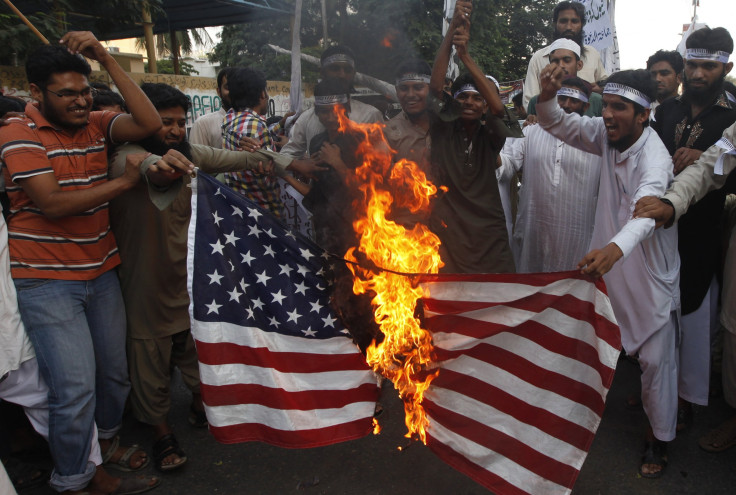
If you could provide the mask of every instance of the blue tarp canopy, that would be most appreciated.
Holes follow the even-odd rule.
[[[274,16],[291,15],[294,7],[285,0],[162,0],[162,14],[153,14],[153,33],[167,33],[172,30],[181,30],[231,24],[241,24],[265,19]],[[64,12],[68,30],[90,30],[99,35],[94,27],[101,17],[108,21],[115,18],[115,11],[105,12],[91,0],[88,7],[86,7]],[[109,40],[144,36],[142,22],[137,23],[113,25],[112,29],[107,29],[102,39]],[[27,1],[18,0],[12,3],[24,14],[49,10],[49,2],[31,0]]]

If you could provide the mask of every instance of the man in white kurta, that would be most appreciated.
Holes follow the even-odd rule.
[[[655,197],[645,197],[637,202],[635,215],[655,219],[658,227],[662,225],[669,226],[687,212],[688,208],[700,200],[710,191],[727,186],[727,181],[733,181],[736,167],[736,124],[733,124],[723,132],[722,137],[717,143],[706,150],[695,163],[687,167],[677,176],[667,192],[660,200]],[[732,229],[729,246],[724,265],[724,278],[720,322],[724,329],[723,381],[724,397],[730,406],[736,410],[736,218],[732,209],[728,219]],[[711,452],[720,452],[736,445],[736,415],[733,415],[717,427],[700,438],[698,442],[702,449]]]
[[[515,173],[522,171],[522,184],[519,195],[519,206],[511,243],[518,273],[530,273],[574,270],[588,251],[593,231],[600,173],[600,160],[595,156],[568,145],[536,124],[523,128],[525,138],[508,140],[501,152],[501,165],[497,170],[498,182],[510,180]],[[589,91],[578,77],[563,81],[563,86],[558,95],[558,102],[565,112],[581,115],[587,110]],[[579,87],[571,81],[580,81]]]
[[[655,223],[652,219],[632,218],[635,202],[643,196],[662,196],[673,178],[671,157],[655,131],[645,126],[649,115],[648,108],[656,92],[650,86],[652,95],[648,97],[640,91],[618,81],[645,81],[650,77],[643,71],[622,71],[611,77],[604,91],[604,112],[602,118],[582,118],[575,114],[564,114],[553,97],[562,80],[561,70],[550,65],[542,71],[542,92],[537,105],[539,124],[552,134],[571,145],[600,157],[601,173],[597,208],[590,253],[579,263],[584,272],[599,276],[603,274],[614,311],[620,327],[623,346],[630,355],[638,354],[641,368],[642,402],[650,423],[654,439],[648,438],[647,447],[640,471],[643,476],[658,477],[666,465],[666,443],[675,437],[677,401],[677,371],[675,361],[675,347],[679,301],[679,261],[676,229],[660,229],[655,232]],[[633,121],[625,119],[633,111]],[[650,454],[653,445],[656,457]],[[640,113],[634,101],[639,101]]]

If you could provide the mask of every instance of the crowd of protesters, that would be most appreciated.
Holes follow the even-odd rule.
[[[207,428],[196,353],[189,323],[186,260],[192,172],[220,174],[227,185],[278,217],[284,216],[283,191],[287,189],[311,215],[313,240],[329,251],[342,254],[356,242],[352,226],[353,172],[362,161],[356,134],[339,122],[341,113],[354,123],[382,123],[388,147],[375,150],[415,162],[440,189],[428,213],[393,212],[394,220],[407,226],[424,222],[440,239],[444,273],[529,273],[577,270],[605,280],[626,355],[641,367],[641,397],[628,397],[628,405],[643,408],[649,421],[639,471],[643,477],[661,477],[667,465],[667,444],[693,421],[693,405],[706,406],[716,387],[736,409],[736,206],[730,193],[735,193],[736,92],[724,79],[732,68],[733,39],[724,28],[695,30],[686,40],[686,54],[662,50],[650,56],[646,68],[607,74],[594,47],[583,45],[584,5],[562,1],[553,10],[554,42],[531,55],[524,91],[513,99],[513,110],[502,103],[496,82],[470,56],[472,1],[460,0],[433,64],[409,57],[397,68],[395,86],[401,111],[390,118],[352,95],[357,60],[348,46],[333,46],[323,51],[313,107],[300,114],[266,119],[269,98],[264,75],[254,68],[226,68],[216,78],[222,109],[197,119],[187,138],[188,97],[167,84],[135,84],[91,32],[72,32],[31,54],[25,66],[32,102],[1,98],[0,153],[6,200],[0,223],[0,399],[22,406],[33,426],[48,442],[54,466],[48,484],[62,493],[141,493],[162,484],[160,477],[109,474],[109,469],[135,473],[152,463],[162,473],[185,465],[187,456],[168,421],[172,368],[177,367],[191,394],[189,424]],[[703,449],[717,453],[736,445],[736,415],[698,440]],[[151,427],[151,445],[128,445],[119,434],[127,401],[133,418]],[[80,54],[105,68],[117,91],[89,83],[90,67]],[[364,299],[342,314],[347,327],[373,317]],[[446,77],[453,47],[466,71],[448,83]],[[10,474],[19,489],[35,481],[39,473],[26,469]],[[352,335],[363,349],[376,335]],[[13,489],[0,471],[0,492]],[[335,289],[352,293],[348,283]]]

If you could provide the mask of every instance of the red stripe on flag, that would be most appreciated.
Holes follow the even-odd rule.
[[[556,415],[547,410],[527,403],[508,392],[473,377],[447,369],[443,369],[432,383],[432,387],[439,387],[459,393],[494,408],[515,418],[522,422],[533,426],[556,438],[560,439],[582,450],[588,450],[593,438],[593,433],[578,424]]]
[[[273,369],[285,373],[310,373],[340,371],[365,371],[369,369],[362,355],[357,352],[350,354],[314,354],[287,352],[274,352],[264,347],[258,349],[229,342],[209,343],[197,340],[196,344],[199,362],[210,365],[224,365],[234,363]]]
[[[437,316],[427,321],[429,329],[434,332],[450,332],[482,340],[501,333],[509,333],[529,340],[554,353],[582,362],[597,371],[606,387],[610,387],[610,382],[615,370],[600,362],[600,358],[596,349],[583,341],[575,338],[565,336],[545,326],[534,321],[528,321],[514,327],[465,318],[458,316]],[[463,350],[456,351],[444,351],[457,354],[463,354]],[[440,353],[440,349],[435,349]]]
[[[458,301],[438,300],[429,298],[423,299],[425,310],[444,315],[456,315],[498,306],[513,308],[536,313],[540,313],[549,308],[554,309],[574,319],[590,323],[596,332],[596,336],[614,347],[620,346],[620,338],[617,325],[596,312],[594,303],[582,300],[568,294],[560,296],[541,293],[535,293],[517,300],[504,302],[468,301]]]
[[[571,487],[578,474],[578,470],[573,467],[558,461],[539,452],[528,445],[500,431],[488,427],[480,422],[457,413],[430,401],[425,401],[423,404],[430,417],[445,428],[510,460],[544,478],[562,486]],[[431,423],[427,436],[432,437]]]
[[[274,409],[297,410],[336,409],[357,402],[376,402],[379,395],[379,390],[374,383],[368,383],[354,389],[344,390],[314,390],[295,392],[288,392],[282,389],[277,389],[251,384],[232,384],[216,386],[209,385],[202,383],[201,390],[203,399],[207,406],[213,407],[243,404],[256,404]]]
[[[497,495],[528,495],[528,492],[524,491],[509,483],[504,479],[492,472],[476,464],[471,462],[463,455],[435,439],[428,432],[427,437],[427,446],[443,461],[458,471],[468,476]]]
[[[439,282],[443,283],[470,282],[487,282],[521,284],[531,286],[541,287],[546,286],[564,279],[568,279],[583,280],[595,285],[596,288],[607,295],[607,290],[602,278],[595,278],[582,274],[578,271],[569,271],[565,272],[540,273],[528,274],[517,274],[513,273],[499,274],[424,274],[416,276],[415,280],[419,283],[424,283]]]
[[[438,360],[445,361],[459,355],[466,355],[502,369],[522,380],[541,389],[547,390],[579,403],[600,414],[604,408],[605,402],[599,393],[590,387],[576,380],[541,367],[517,355],[502,348],[488,344],[479,344],[471,349],[455,352],[437,351]]]
[[[371,417],[341,424],[335,426],[318,429],[290,431],[278,430],[258,423],[243,423],[229,426],[219,427],[210,426],[210,430],[215,438],[221,443],[230,444],[242,442],[258,441],[285,448],[307,448],[318,447],[361,438],[369,434],[373,427]]]

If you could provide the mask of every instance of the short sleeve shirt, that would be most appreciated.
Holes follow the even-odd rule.
[[[57,129],[46,120],[34,104],[28,104],[25,110],[26,118],[10,118],[9,124],[0,128],[0,155],[7,192],[10,200],[10,211],[8,226],[11,269],[13,278],[32,278],[74,280],[91,280],[120,264],[117,246],[110,228],[107,202],[80,214],[54,219],[46,217],[21,187],[19,181],[42,174],[53,173],[62,191],[82,190],[98,186],[108,180],[107,148],[113,123],[119,114],[112,112],[91,112],[88,124],[73,131]]]

